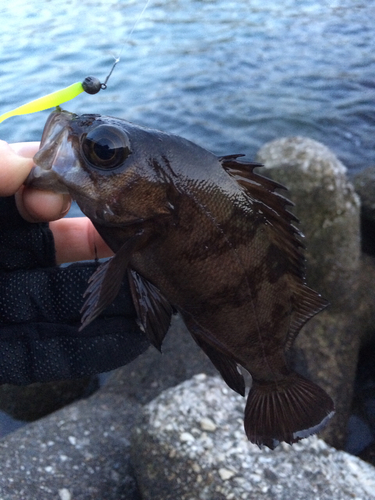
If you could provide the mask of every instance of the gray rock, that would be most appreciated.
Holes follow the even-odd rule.
[[[367,168],[362,170],[353,177],[353,182],[355,189],[361,200],[361,204],[362,216],[366,219],[375,221],[375,166],[371,166]]]
[[[325,439],[336,447],[344,447],[347,424],[350,411],[361,331],[357,316],[360,261],[360,206],[359,199],[347,177],[345,167],[326,146],[310,139],[301,137],[292,137],[275,140],[263,146],[258,154],[257,160],[266,165],[262,175],[268,175],[289,188],[287,195],[295,204],[293,211],[301,222],[299,227],[305,235],[307,267],[307,284],[322,294],[330,303],[330,307],[309,321],[298,336],[295,345],[295,363],[298,370],[321,385],[334,399],[336,406],[336,415],[324,434]]]
[[[304,440],[292,446],[282,444],[276,450],[260,449],[247,441],[243,428],[243,417],[244,399],[232,392],[219,377],[208,377],[202,374],[162,393],[159,397],[144,407],[143,416],[134,430],[132,445],[132,461],[143,500],[240,500],[268,500],[276,498],[280,500],[346,500],[375,498],[375,468],[344,452],[337,451],[315,437]]]
[[[150,401],[166,389],[190,378],[195,374],[203,372],[210,374],[218,374],[216,370],[209,359],[197,345],[189,333],[180,316],[173,316],[171,327],[162,345],[162,354],[153,346],[131,363],[112,373],[110,377],[111,384],[115,386],[117,390],[121,389],[124,396],[138,403],[144,404]]]
[[[140,410],[138,405],[131,403],[112,388],[111,392],[102,390],[90,398],[62,409],[7,436],[0,441],[0,500],[91,500],[95,499],[118,500],[139,500],[137,488],[131,472],[129,461],[129,435],[135,416]]]
[[[95,394],[88,399],[77,402],[7,436],[0,441],[0,500],[139,500],[139,495],[130,464],[130,434],[135,417],[141,412],[140,402],[148,402],[166,388],[174,385],[200,371],[216,372],[211,363],[191,338],[180,318],[176,316],[163,346],[164,355],[152,347],[145,353],[128,365],[108,375],[105,385]]]
[[[365,169],[356,174],[353,178],[353,182],[355,189],[361,200],[361,224],[362,246],[362,250],[366,253],[373,255],[375,255],[375,167],[373,166]]]
[[[356,331],[361,338],[362,345],[366,345],[375,341],[375,256],[363,254],[362,253],[358,292],[358,307],[356,311],[357,325]]]
[[[46,383],[36,383],[25,386],[19,386],[8,384],[4,384],[0,386],[0,409],[13,417],[14,419],[26,421],[33,421],[43,417],[71,403],[76,400],[87,397],[95,392],[99,387],[98,377],[94,376],[71,380],[65,380]]]
[[[340,310],[347,307],[352,295],[352,288],[355,284],[360,260],[360,201],[347,177],[347,169],[326,146],[311,139],[300,137],[292,137],[275,140],[264,145],[258,153],[257,160],[264,164],[267,170],[262,172],[287,186],[289,191],[287,195],[295,204],[293,211],[300,220],[300,228],[306,237],[307,281],[310,286],[316,289],[331,302],[331,309]]]

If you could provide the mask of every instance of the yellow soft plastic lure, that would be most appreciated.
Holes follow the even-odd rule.
[[[13,110],[0,115],[0,123],[13,116],[33,113],[58,106],[63,103],[72,99],[84,91],[90,94],[96,94],[102,89],[106,89],[108,80],[117,64],[120,60],[120,56],[114,58],[115,60],[110,71],[103,84],[95,77],[86,77],[82,83],[77,82],[63,89],[59,90],[20,106]],[[136,20],[128,36],[126,41],[128,41],[134,30],[137,24],[143,15],[151,0],[147,0],[140,14]],[[126,42],[125,41],[119,54],[121,54]]]
[[[86,77],[84,81],[75,83],[63,89],[59,90],[20,106],[13,110],[0,115],[0,123],[6,119],[13,116],[33,113],[54,107],[59,105],[74,98],[82,92],[84,91],[90,94],[95,94],[101,90],[106,88],[106,83],[110,75],[109,75],[103,85],[96,77]]]

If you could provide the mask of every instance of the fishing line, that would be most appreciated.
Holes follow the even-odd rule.
[[[151,0],[147,0],[141,12],[136,19],[131,30],[130,31],[121,47],[118,57],[114,57],[114,62],[110,71],[102,84],[99,79],[91,76],[87,77],[81,82],[77,82],[63,89],[54,92],[29,102],[1,115],[0,116],[0,123],[6,119],[18,115],[29,114],[58,106],[61,104],[73,99],[81,93],[85,92],[92,95],[97,93],[101,90],[107,89],[107,83],[114,69],[120,60],[121,55],[125,47],[148,6]]]
[[[111,71],[112,72],[115,66],[120,60],[121,55],[125,46],[129,41],[133,33],[142,17],[143,17],[144,13],[149,5],[151,1],[152,0],[147,0],[141,12],[137,18],[134,24],[122,46],[119,53],[118,57],[117,57],[113,67]]]
[[[121,56],[126,44],[129,42],[130,38],[132,35],[147,8],[151,1],[152,0],[147,0],[141,12],[138,16],[133,25],[133,26],[127,36],[120,49],[120,51],[117,57],[113,56],[115,60],[110,71],[105,80],[104,83],[100,84],[101,85],[101,89],[106,89],[107,87],[107,83],[116,65],[120,62]]]

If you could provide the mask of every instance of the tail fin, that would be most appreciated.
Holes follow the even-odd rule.
[[[258,445],[266,445],[273,450],[282,440],[291,444],[320,431],[334,414],[334,406],[333,402],[326,392],[317,385],[296,373],[293,372],[281,381],[263,382],[254,380],[248,396],[245,412],[245,430],[249,440]]]

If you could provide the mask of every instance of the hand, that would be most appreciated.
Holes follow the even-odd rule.
[[[0,196],[10,196],[15,194],[18,211],[24,219],[30,222],[48,222],[54,236],[57,263],[80,261],[111,256],[113,253],[98,234],[90,220],[86,217],[61,219],[68,213],[71,203],[70,196],[50,192],[37,190],[22,186],[34,164],[32,158],[39,148],[39,142],[9,144],[0,140]]]
[[[81,377],[112,370],[130,362],[147,349],[149,342],[139,329],[128,280],[123,281],[119,294],[111,305],[94,321],[83,330],[79,331],[84,295],[89,279],[99,266],[98,262],[83,262],[57,267],[56,263],[84,260],[112,255],[88,218],[62,218],[70,207],[70,197],[36,190],[22,186],[33,165],[32,157],[38,149],[38,143],[23,143],[10,145],[0,140],[0,356],[0,385],[5,383],[18,385]],[[17,211],[28,221],[23,223]],[[45,223],[33,224],[31,222],[49,222],[49,229]]]

